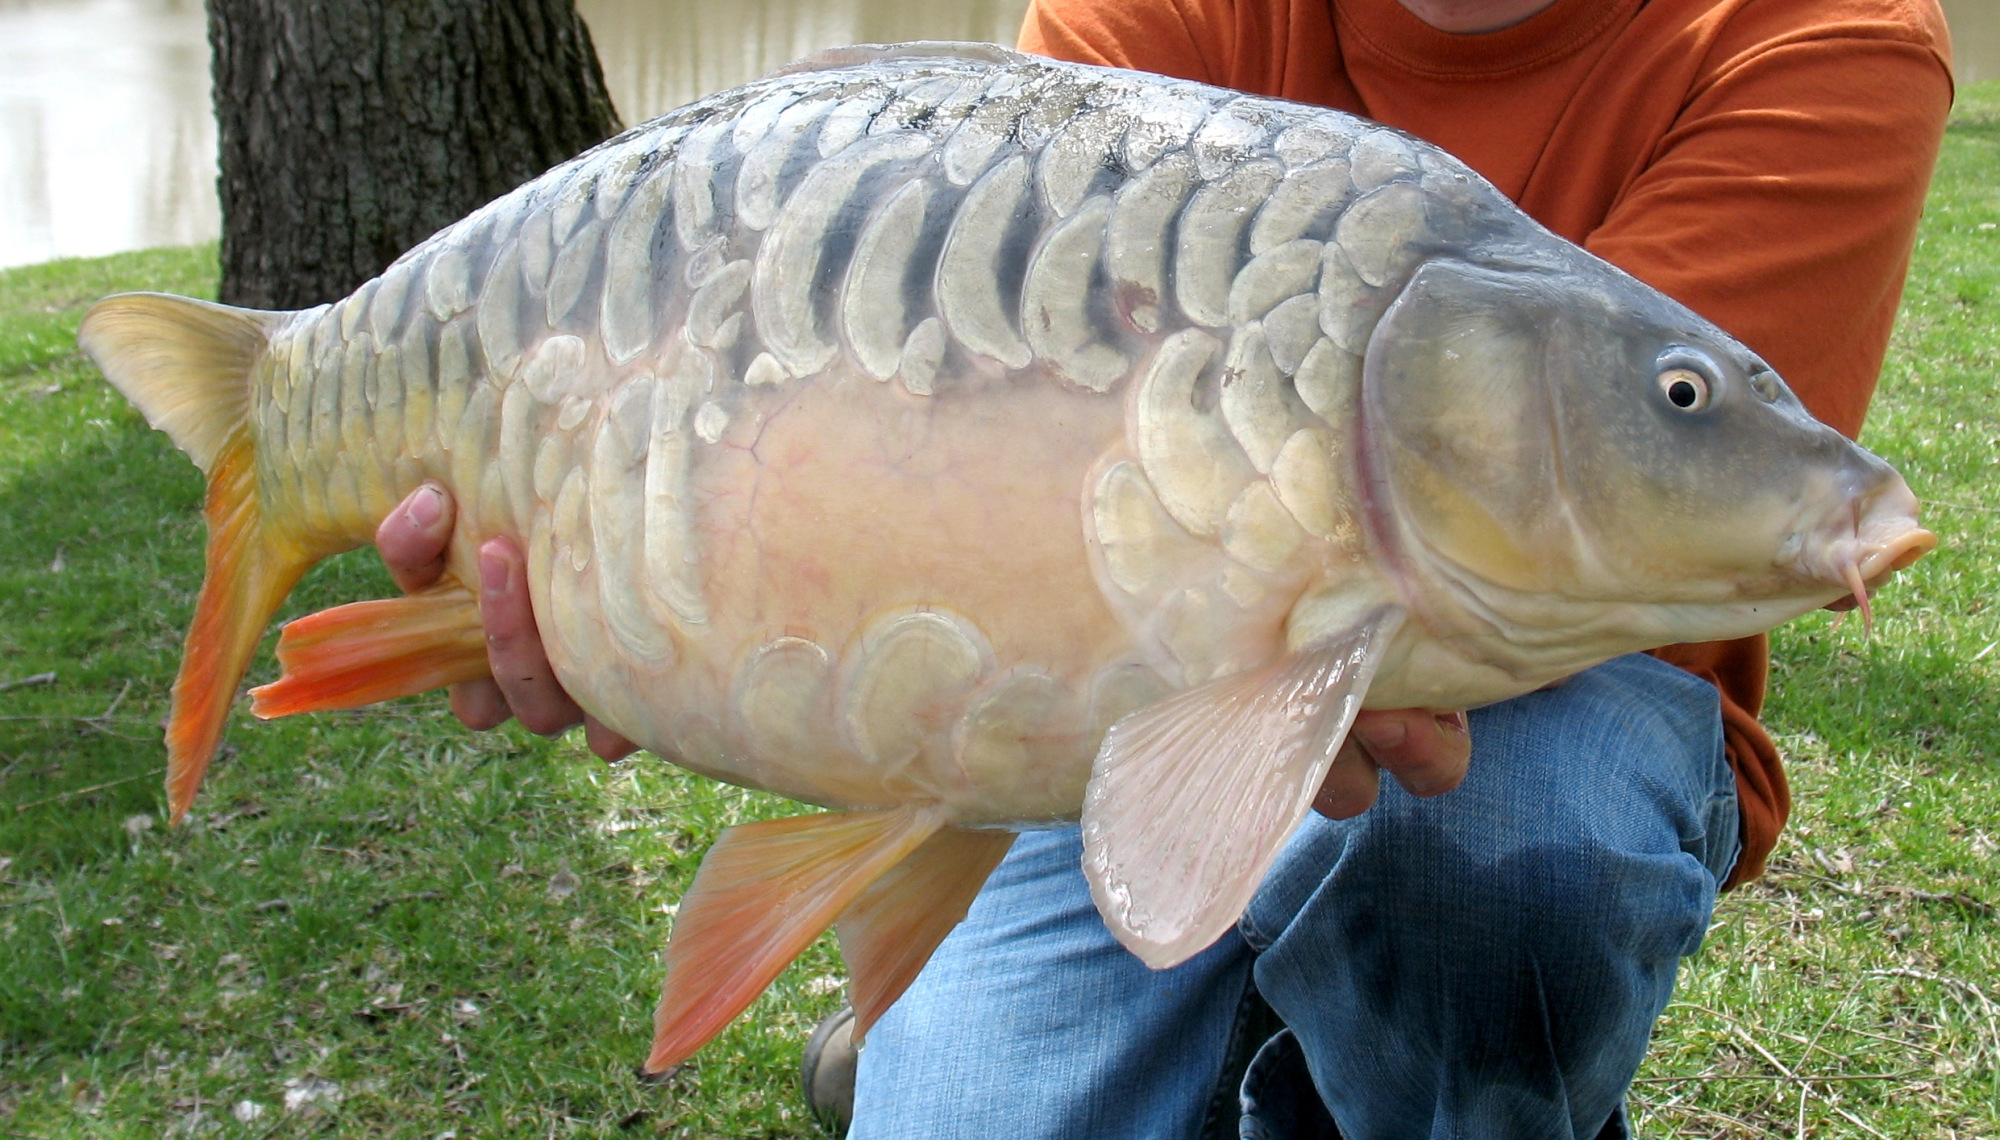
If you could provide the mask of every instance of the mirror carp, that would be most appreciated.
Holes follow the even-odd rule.
[[[435,479],[459,504],[448,574],[421,594],[340,607],[288,624],[278,646],[284,677],[254,692],[258,716],[357,706],[485,674],[475,550],[494,535],[523,545],[534,611],[558,677],[584,708],[629,739],[695,771],[833,810],[725,830],[678,908],[649,1070],[692,1056],[829,925],[838,929],[862,1031],[906,988],[1021,830],[1082,819],[1093,896],[1117,938],[1155,968],[1185,961],[1233,924],[1317,789],[1360,708],[1467,707],[1509,698],[1628,651],[1751,634],[1870,587],[1933,547],[1908,486],[1885,463],[1815,420],[1759,357],[1695,313],[1543,229],[1452,156],[1411,137],[1335,111],[973,45],[918,44],[834,51],[634,128],[447,227],[342,301],[301,312],[256,312],[155,294],[116,295],[92,308],[78,337],[108,378],[207,473],[208,566],[174,693],[168,785],[175,818],[187,812],[263,628],[307,567],[363,543],[405,493]]]

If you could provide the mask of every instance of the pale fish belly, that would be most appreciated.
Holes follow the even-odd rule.
[[[644,125],[474,213],[335,306],[299,315],[275,340],[256,399],[262,493],[348,546],[421,478],[442,479],[461,503],[453,564],[467,580],[477,543],[499,533],[525,542],[537,615],[560,677],[586,707],[634,740],[707,773],[832,807],[940,802],[961,822],[1027,824],[1075,816],[1096,746],[1110,722],[1166,693],[1273,660],[1287,649],[1288,621],[1307,581],[1348,581],[1366,598],[1383,588],[1366,561],[1355,504],[1354,423],[1366,336],[1422,256],[1510,215],[1494,193],[1449,158],[1344,115],[1152,77],[1013,58],[886,59],[865,67],[775,76]]]

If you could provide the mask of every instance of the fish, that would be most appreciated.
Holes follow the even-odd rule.
[[[358,601],[292,621],[279,636],[280,679],[253,691],[259,717],[353,707],[484,675],[475,550],[497,535],[524,548],[532,606],[558,679],[604,725],[690,770],[828,809],[724,830],[677,908],[648,1071],[692,1057],[829,926],[838,931],[862,1033],[914,978],[1020,831],[1081,821],[1090,889],[1110,931],[1151,967],[1184,962],[1232,925],[1309,804],[1361,708],[1468,708],[1516,696],[1628,651],[1751,634],[1878,585],[1936,545],[1891,466],[1814,419],[1764,360],[1702,317],[1538,225],[1460,161],[1415,137],[1342,113],[1157,76],[1036,59],[988,45],[922,43],[838,49],[635,127],[448,226],[341,301],[298,312],[258,312],[151,293],[105,298],[82,321],[78,340],[110,381],[206,473],[207,560],[167,727],[171,813],[187,812],[264,627],[307,567],[363,543],[404,494],[433,479],[459,504],[444,578],[409,597]]]

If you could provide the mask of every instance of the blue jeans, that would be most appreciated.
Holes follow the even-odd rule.
[[[1377,805],[1351,821],[1307,817],[1234,931],[1179,968],[1153,973],[1111,939],[1087,895],[1077,829],[1024,834],[914,985],[871,1032],[860,1059],[852,1140],[983,1138],[1343,1137],[1347,1140],[1596,1140],[1627,1135],[1622,1101],[1683,958],[1701,944],[1717,891],[1738,853],[1738,811],[1713,686],[1637,654],[1588,670],[1561,687],[1472,712],[1472,767],[1459,790],[1420,801],[1385,779]]]

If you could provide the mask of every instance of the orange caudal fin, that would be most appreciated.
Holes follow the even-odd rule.
[[[1012,845],[1014,832],[971,830],[947,827],[937,833],[863,891],[838,919],[836,929],[851,978],[850,995],[856,1018],[854,1031],[856,1043],[914,980],[940,942],[962,920],[985,881]]]
[[[284,674],[276,682],[252,690],[254,714],[266,719],[313,711],[351,708],[423,692],[488,674],[484,633],[474,595],[449,577],[430,588],[405,597],[348,604],[321,611],[286,624],[275,651]]]
[[[79,326],[78,340],[112,384],[194,461],[208,478],[205,512],[209,531],[205,576],[173,693],[167,738],[169,752],[168,789],[172,818],[184,816],[219,741],[234,696],[262,632],[285,595],[313,560],[262,516],[256,484],[256,459],[249,425],[253,376],[273,334],[292,314],[254,311],[160,294],[127,294],[107,298],[93,307]]]
[[[247,438],[225,448],[210,471],[206,511],[209,535],[205,574],[175,685],[167,731],[169,807],[173,821],[184,817],[219,742],[234,696],[266,625],[311,561],[286,552],[288,544],[272,542],[264,532],[254,485],[254,458]]]
[[[941,821],[935,809],[905,807],[891,810],[810,815],[738,825],[725,830],[708,853],[680,904],[666,955],[666,974],[655,1019],[656,1035],[644,1070],[657,1074],[689,1058],[743,1010],[870,885],[938,831]]]

